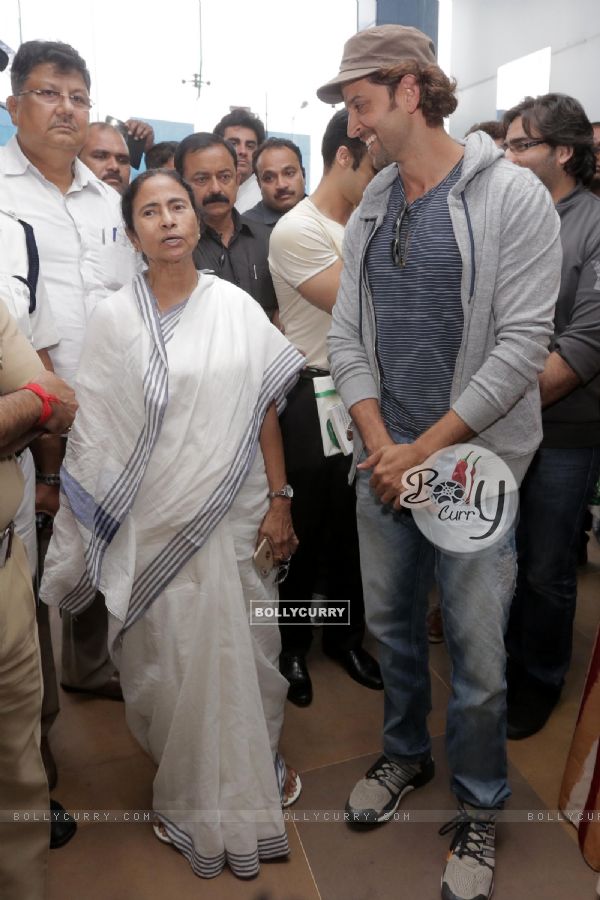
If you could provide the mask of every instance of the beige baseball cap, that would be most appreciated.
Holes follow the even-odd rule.
[[[366,77],[382,69],[391,68],[406,59],[414,59],[425,65],[437,64],[434,44],[428,36],[414,27],[390,24],[370,28],[353,35],[345,44],[339,74],[317,90],[317,96],[324,102],[333,104],[339,102],[343,99],[341,90],[344,85]]]

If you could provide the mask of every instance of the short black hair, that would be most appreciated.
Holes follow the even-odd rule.
[[[140,189],[145,182],[158,175],[163,175],[172,179],[184,188],[190,200],[193,209],[196,213],[196,206],[193,191],[191,187],[182,177],[177,171],[171,168],[160,168],[148,170],[138,175],[126,188],[121,199],[121,208],[123,220],[128,231],[134,232],[133,217],[133,206],[135,198]]]
[[[164,141],[154,145],[144,154],[146,169],[152,169],[161,168],[166,165],[170,158],[174,156],[179,145],[179,141]]]
[[[344,145],[352,155],[353,161],[352,169],[356,170],[367,152],[365,143],[358,138],[350,138],[347,133],[348,123],[348,110],[342,109],[335,113],[327,125],[322,141],[321,149],[325,173],[333,166],[338,148]]]
[[[102,130],[109,130],[122,137],[127,146],[127,141],[126,134],[123,133],[123,129],[107,122],[97,121],[89,124],[89,130],[93,129]]]
[[[272,137],[267,139],[257,147],[253,154],[252,162],[254,174],[257,174],[257,162],[260,156],[265,150],[286,148],[293,152],[297,157],[301,170],[305,178],[305,171],[303,165],[301,150],[293,141],[283,138]]]
[[[530,138],[541,137],[550,147],[563,146],[571,147],[574,151],[571,157],[564,165],[564,171],[586,186],[590,185],[595,173],[595,162],[593,132],[592,126],[581,104],[573,97],[558,93],[550,93],[536,97],[526,97],[522,102],[506,112],[503,120],[507,130],[514,120],[521,116],[523,129]],[[536,132],[534,136],[532,129]]]
[[[466,132],[465,137],[477,131],[482,131],[487,134],[495,140],[504,140],[506,133],[506,126],[503,121],[493,120],[488,120],[478,123],[476,123]]]
[[[234,166],[237,170],[237,154],[233,145],[222,137],[212,133],[204,132],[198,132],[187,136],[179,144],[175,153],[174,164],[177,171],[183,176],[184,164],[185,156],[189,153],[208,148],[212,146],[224,146],[231,155],[234,163]]]
[[[223,137],[227,127],[245,127],[255,132],[258,146],[265,141],[265,128],[260,118],[255,114],[243,108],[236,108],[222,118],[214,128],[214,134]]]
[[[90,90],[91,82],[90,74],[85,61],[73,47],[63,42],[32,40],[21,44],[13,60],[11,68],[11,85],[14,96],[21,92],[29,75],[33,69],[39,65],[50,63],[56,67],[61,74],[76,71],[81,75],[88,91]]]

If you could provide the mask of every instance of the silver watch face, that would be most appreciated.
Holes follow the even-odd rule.
[[[288,499],[292,499],[294,495],[293,489],[290,484],[285,484],[280,490],[271,492],[270,495],[271,498],[279,497],[283,497]]]

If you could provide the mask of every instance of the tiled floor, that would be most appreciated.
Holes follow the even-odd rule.
[[[319,651],[317,639],[309,659],[316,697],[309,709],[288,708],[283,740],[284,755],[302,774],[304,789],[300,802],[289,812],[288,831],[291,849],[290,860],[263,865],[258,879],[244,883],[226,871],[210,882],[195,878],[185,860],[170,847],[158,844],[148,824],[97,824],[81,822],[76,837],[65,847],[51,853],[48,900],[147,900],[170,897],[222,900],[438,900],[439,878],[449,839],[438,836],[440,811],[452,809],[443,744],[450,667],[443,644],[431,648],[433,707],[430,722],[437,768],[436,780],[406,800],[402,808],[410,818],[359,834],[341,822],[315,822],[315,811],[342,811],[348,790],[379,753],[383,695],[360,688]],[[122,704],[61,693],[62,711],[50,734],[59,769],[59,784],[53,794],[69,809],[147,809],[150,805],[154,767],[127,731]],[[548,726],[539,735],[509,746],[512,810],[555,809],[563,767],[570,742],[584,676],[600,614],[600,548],[593,543],[587,568],[581,571],[573,664],[564,695]],[[582,862],[571,826],[549,821],[533,824],[505,823],[499,826],[495,900],[593,900],[598,876]]]

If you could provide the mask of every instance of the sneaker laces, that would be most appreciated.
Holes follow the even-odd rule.
[[[456,854],[459,858],[470,857],[478,864],[486,867],[493,871],[495,862],[494,840],[495,836],[495,822],[493,818],[484,820],[471,816],[463,808],[458,815],[438,829],[440,835],[446,835],[452,831],[456,832],[452,841],[449,853]]]
[[[392,793],[394,793],[394,789],[401,791],[415,774],[416,775],[421,771],[421,764],[401,764],[382,756],[367,773],[366,777],[375,781]]]

